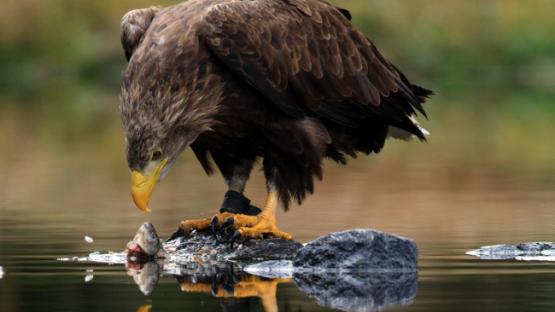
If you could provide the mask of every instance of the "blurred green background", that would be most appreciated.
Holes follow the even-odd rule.
[[[551,134],[555,132],[555,20],[552,15],[555,10],[555,2],[548,0],[470,0],[460,1],[422,0],[376,0],[372,1],[338,0],[333,2],[352,11],[354,24],[368,35],[388,58],[398,65],[413,80],[438,92],[428,107],[431,120],[425,124],[432,131],[432,148],[411,150],[412,157],[426,158],[432,153],[442,152],[441,161],[454,166],[486,164],[500,167],[554,171],[555,144],[550,144]],[[36,0],[7,0],[0,13],[0,135],[3,150],[20,149],[21,135],[41,140],[47,147],[62,148],[76,144],[103,143],[99,152],[122,156],[120,146],[122,134],[119,124],[117,107],[120,75],[125,63],[119,43],[119,22],[122,15],[129,10],[154,4],[169,5],[178,1]],[[396,161],[403,156],[392,153],[388,157]]]

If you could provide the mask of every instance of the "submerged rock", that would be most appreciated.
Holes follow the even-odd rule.
[[[266,278],[280,278],[289,277],[293,276],[294,270],[293,262],[289,260],[273,260],[269,261],[260,262],[248,265],[242,270],[250,274]]]
[[[409,239],[379,231],[358,229],[328,234],[309,243],[299,250],[294,260],[293,264],[296,269],[317,270],[366,271],[407,271],[411,272],[417,270],[417,248],[415,243]]]
[[[510,244],[503,244],[483,246],[478,249],[466,252],[466,254],[478,257],[485,260],[512,260],[535,261],[555,261],[555,242],[526,242],[528,243]]]

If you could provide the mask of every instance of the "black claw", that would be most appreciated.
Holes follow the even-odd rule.
[[[222,227],[226,228],[234,225],[234,218],[230,217],[229,217],[225,219],[222,225]]]
[[[225,276],[224,273],[219,272],[215,274],[215,278],[216,282],[217,283],[219,284],[223,282]]]
[[[234,227],[234,223],[235,223],[234,219],[230,217],[231,218],[226,218],[222,224],[220,231],[220,234],[223,239],[224,240],[228,240],[233,231]]]
[[[241,237],[241,233],[239,231],[235,231],[231,237],[229,241],[230,243],[230,248],[233,249],[233,246],[236,240],[240,237]]]
[[[214,216],[211,221],[211,231],[214,238],[216,238],[216,229],[218,224],[218,220],[217,216]]]

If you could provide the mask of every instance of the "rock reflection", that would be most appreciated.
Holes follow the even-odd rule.
[[[343,272],[339,273],[294,273],[294,280],[299,289],[308,296],[315,299],[320,305],[345,311],[378,311],[392,306],[408,304],[416,297],[417,291],[417,273],[383,273],[361,272]]]
[[[275,278],[270,278],[247,273],[239,266],[235,264],[222,264],[218,265],[193,263],[189,265],[177,265],[161,262],[134,263],[128,262],[126,266],[128,274],[132,277],[142,293],[148,295],[152,293],[162,274],[175,276],[181,290],[188,293],[206,293],[218,298],[225,299],[220,302],[223,311],[250,311],[250,301],[246,298],[259,298],[266,312],[278,312],[278,306],[276,297],[278,285],[294,283],[302,293],[311,298],[315,299],[319,305],[345,311],[376,311],[399,305],[410,304],[417,294],[417,273],[381,273],[361,272],[355,273],[343,272],[339,273],[331,272],[322,273],[306,272],[296,272],[291,276]]]

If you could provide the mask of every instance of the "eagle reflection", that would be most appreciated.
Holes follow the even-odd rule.
[[[321,306],[347,311],[378,311],[400,305],[411,304],[417,292],[417,273],[325,273],[319,274],[311,273],[301,274],[296,272],[293,276],[269,278],[247,274],[234,264],[219,265],[219,266],[196,264],[189,266],[180,266],[172,265],[164,267],[164,262],[133,263],[129,261],[126,266],[128,274],[132,277],[142,293],[148,296],[152,293],[162,274],[173,275],[176,279],[182,292],[190,293],[207,293],[220,300],[220,305],[223,312],[251,311],[256,308],[251,298],[259,298],[265,312],[278,312],[278,306],[276,296],[279,284],[295,284],[304,295],[313,299]],[[285,310],[304,311],[308,306],[290,307],[286,305]],[[137,311],[147,312],[151,306],[141,305]]]

